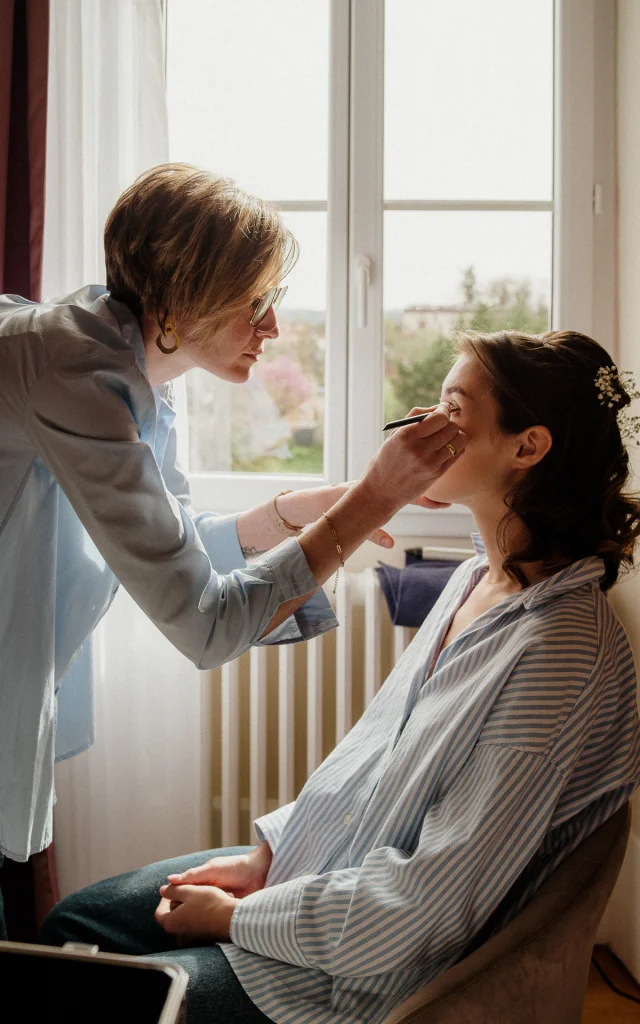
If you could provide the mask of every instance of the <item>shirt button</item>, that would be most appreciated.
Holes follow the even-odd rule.
[[[350,814],[346,814],[343,819],[343,824],[347,825],[351,823],[352,818]]]

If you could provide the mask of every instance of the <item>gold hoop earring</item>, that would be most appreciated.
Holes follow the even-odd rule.
[[[175,329],[175,325],[169,320],[167,320],[164,325],[160,324],[161,329],[161,333],[156,339],[156,344],[160,351],[165,354],[172,354],[176,352],[180,346],[180,338]],[[175,343],[173,347],[166,347],[163,343],[161,339],[167,335],[174,335]]]

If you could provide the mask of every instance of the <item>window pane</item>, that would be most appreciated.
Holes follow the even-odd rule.
[[[171,0],[168,17],[167,88],[171,160],[193,163],[231,177],[244,189],[268,199],[327,199],[328,131],[329,0],[216,0]]]
[[[389,199],[551,199],[552,185],[553,0],[457,0],[445,4],[442,0],[387,0],[385,18],[385,196]]]
[[[278,311],[280,334],[278,339],[265,342],[265,352],[253,369],[251,379],[244,385],[232,384],[201,371],[191,371],[187,376],[190,448],[190,468],[192,472],[224,471],[323,474],[326,265],[326,213],[292,213],[283,217],[300,243],[301,254],[299,262],[287,279],[288,291]]]
[[[548,329],[551,288],[552,228],[550,212],[389,212],[385,213],[385,275],[384,294],[385,338],[385,375],[384,420],[402,417],[413,406],[427,406],[439,400],[441,382],[452,363],[451,336],[457,327],[472,327],[483,330],[518,329],[537,333]]]

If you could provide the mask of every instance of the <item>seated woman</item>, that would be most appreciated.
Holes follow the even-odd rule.
[[[640,501],[624,492],[629,470],[624,438],[636,423],[619,412],[631,399],[607,352],[584,335],[564,331],[535,336],[506,332],[461,337],[457,360],[443,384],[443,397],[466,442],[466,450],[428,492],[432,500],[462,502],[473,512],[482,542],[478,556],[462,564],[362,718],[308,781],[296,801],[255,822],[260,846],[247,850],[194,854],[107,880],[63,900],[46,921],[43,940],[54,945],[70,940],[98,943],[102,949],[182,962],[189,972],[188,1021],[317,1024],[383,1021],[395,1005],[462,957],[470,946],[515,915],[558,864],[629,797],[640,781],[640,740],[634,667],[629,642],[605,594],[630,564],[640,527]]]

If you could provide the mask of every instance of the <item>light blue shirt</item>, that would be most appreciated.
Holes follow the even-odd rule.
[[[600,558],[586,558],[508,598],[476,619],[441,651],[452,617],[486,570],[487,557],[475,557],[457,569],[434,608],[361,719],[310,778],[295,802],[258,820],[255,831],[275,851],[265,888],[241,900],[232,914],[231,940],[221,946],[250,999],[276,1024],[381,1024],[397,1004],[461,958],[479,932],[487,935],[516,914],[564,857],[627,800],[640,781],[640,741],[633,656],[625,634],[598,583],[604,568]]]
[[[281,603],[317,589],[299,542],[289,539],[248,568],[238,542],[235,518],[192,511],[187,480],[176,464],[176,439],[171,387],[152,388],[146,376],[144,348],[138,322],[125,305],[111,300],[103,287],[88,287],[67,298],[39,305],[14,296],[0,296],[0,772],[0,852],[20,862],[51,843],[54,756],[67,757],[89,746],[93,738],[89,636],[111,603],[119,581],[166,637],[198,667],[206,670],[233,659],[257,642]],[[336,620],[321,590],[263,642],[288,642],[314,636],[335,626]]]

